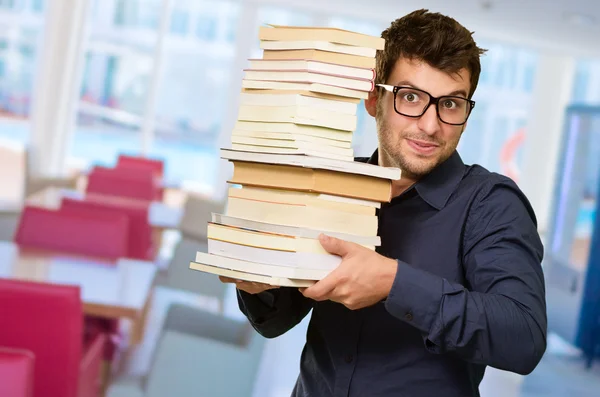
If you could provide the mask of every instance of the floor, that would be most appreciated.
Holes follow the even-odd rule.
[[[598,397],[600,388],[600,362],[590,370],[585,369],[577,351],[563,342],[557,337],[551,334],[548,341],[548,351],[540,364],[532,374],[526,377],[489,368],[480,388],[482,397],[532,397],[536,396],[555,397]],[[148,327],[146,337],[143,343],[132,356],[127,358],[127,364],[120,375],[120,380],[112,386],[108,393],[109,397],[135,397],[143,395],[139,381],[147,370],[152,358],[153,347],[156,343],[164,315],[169,304],[173,302],[179,302],[206,308],[210,310],[217,310],[215,302],[182,292],[158,288],[155,295],[153,308],[148,320]],[[252,397],[289,397],[298,373],[298,360],[304,341],[308,317],[303,322],[286,334],[276,339],[267,341],[255,387]],[[238,318],[242,318],[237,306],[233,289],[226,300],[224,311],[225,315]]]

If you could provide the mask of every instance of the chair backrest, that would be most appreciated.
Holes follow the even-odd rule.
[[[116,168],[136,168],[149,170],[153,172],[154,174],[160,178],[162,178],[164,174],[164,162],[161,160],[128,155],[120,154],[117,161]]]
[[[86,189],[86,193],[94,193],[132,198],[140,200],[152,201],[161,199],[161,190],[154,174],[148,170],[132,168],[109,168],[97,166],[89,173]]]
[[[34,397],[76,397],[78,388],[78,377],[82,353],[83,314],[79,287],[37,283],[12,280],[0,279],[0,318],[9,323],[0,327],[0,345],[31,351],[35,356]]]
[[[183,236],[201,241],[206,242],[207,238],[207,224],[212,220],[211,215],[213,212],[218,213],[222,213],[225,207],[225,203],[218,201],[205,198],[189,193],[186,200],[183,213],[179,227],[179,229]]]
[[[31,351],[21,349],[7,348],[0,346],[0,396],[23,397],[33,397],[35,356]]]
[[[194,261],[196,256],[196,252],[207,252],[207,244],[194,240],[183,238],[177,244],[167,270],[166,280],[163,285],[170,288],[187,291],[198,295],[215,298],[222,309],[227,291],[228,284],[223,283],[214,275],[189,269],[190,262]]]
[[[204,395],[214,397],[243,396],[252,396],[264,350],[265,338],[256,332],[247,320],[236,320],[212,313],[179,304],[172,304],[169,309],[155,351],[146,386],[146,397],[158,397],[168,395],[187,396]],[[188,363],[200,354],[207,360],[200,360],[192,367]]]
[[[127,256],[128,249],[129,221],[128,217],[123,214],[78,213],[27,206],[22,213],[15,238],[17,244],[24,247],[90,256],[112,260]]]
[[[152,228],[149,222],[149,207],[148,202],[122,201],[106,199],[101,199],[97,197],[89,197],[83,200],[74,199],[74,198],[63,197],[61,203],[61,210],[64,212],[85,214],[90,213],[99,215],[102,214],[122,214],[128,217],[129,221],[129,229],[127,257],[134,259],[147,260],[151,260],[153,248],[152,237]]]

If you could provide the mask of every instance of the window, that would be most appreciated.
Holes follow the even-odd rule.
[[[29,123],[33,90],[33,84],[38,65],[37,58],[40,48],[40,35],[43,30],[43,17],[26,15],[20,12],[8,11],[12,15],[8,18],[10,22],[10,34],[7,26],[3,26],[0,22],[0,136],[9,138],[24,143],[28,141],[30,125]],[[1,8],[10,8],[18,4],[14,2],[5,1],[0,4]]]
[[[189,17],[189,13],[184,10],[177,8],[173,10],[171,17],[170,32],[178,35],[185,36],[188,32]]]
[[[515,47],[495,42],[478,42],[479,46],[488,49],[487,53],[481,58],[482,70],[477,90],[473,98],[477,103],[464,132],[458,150],[466,164],[477,163],[492,171],[501,173],[509,171],[512,177],[518,175],[522,162],[522,150],[519,145],[515,151],[508,151],[510,158],[500,158],[510,142],[519,142],[527,121],[527,113],[530,106],[537,61],[537,53],[525,48]]]
[[[45,0],[31,0],[31,8],[34,12],[38,13],[42,13],[44,11],[45,5]]]
[[[163,72],[159,87],[156,108],[156,123],[153,144],[149,154],[167,160],[167,178],[174,181],[199,184],[209,188],[217,182],[213,179],[218,175],[217,165],[219,160],[217,142],[228,105],[233,64],[235,59],[235,30],[232,31],[232,40],[225,40],[219,36],[219,27],[230,25],[235,28],[238,24],[241,8],[240,3],[213,0],[193,2],[185,11],[191,14],[196,21],[195,34],[184,42],[166,42],[163,56]]]
[[[216,39],[217,21],[211,16],[203,15],[198,18],[196,28],[196,36],[202,40],[207,41],[213,41]]]
[[[576,62],[575,80],[572,95],[572,102],[580,104],[585,104],[596,105],[600,104],[600,59],[583,59]]]

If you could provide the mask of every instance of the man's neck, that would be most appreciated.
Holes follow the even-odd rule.
[[[392,198],[399,196],[418,180],[402,170],[401,179],[392,181]],[[389,159],[383,152],[384,151],[378,150],[378,165],[385,167],[399,167],[394,162]]]

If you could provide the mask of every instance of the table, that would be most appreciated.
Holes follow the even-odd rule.
[[[87,194],[80,191],[53,187],[49,187],[34,194],[26,198],[25,204],[29,205],[36,206],[52,209],[59,209],[61,200],[64,197],[83,200]],[[168,206],[160,201],[152,201],[149,207],[149,223],[155,228],[164,230],[169,229],[177,229],[179,225],[183,212],[182,208]],[[114,198],[110,198],[126,201],[138,201],[134,199],[120,198]]]
[[[155,263],[128,259],[120,259],[116,262],[53,252],[24,249],[11,242],[0,242],[0,278],[32,281],[64,285],[80,286],[84,314],[108,318],[132,320],[131,344],[139,344],[143,338],[146,315],[150,305],[157,268]]]

